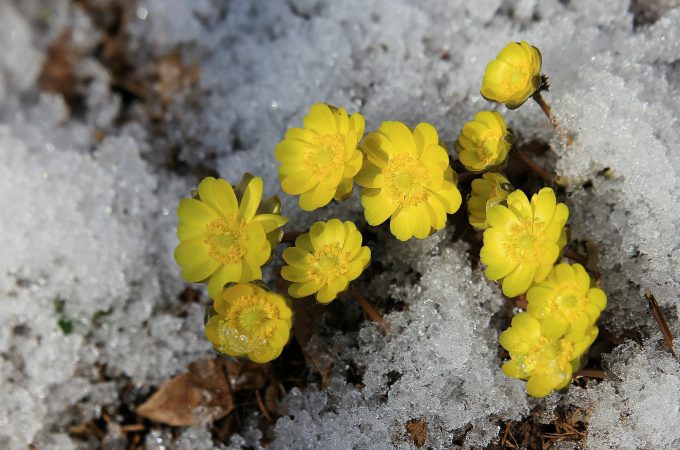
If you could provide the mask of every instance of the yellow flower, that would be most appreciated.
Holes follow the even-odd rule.
[[[342,222],[337,219],[332,219],[327,222],[315,222],[308,233],[303,234],[296,239],[295,246],[286,249],[282,255],[288,265],[282,267],[281,275],[285,279],[294,283],[287,290],[292,297],[301,298],[316,293],[316,299],[321,303],[328,303],[337,297],[338,293],[346,290],[350,282],[358,277],[369,264],[371,253],[369,248],[362,245],[362,235],[351,221]]]
[[[513,188],[509,181],[504,175],[499,172],[487,172],[482,175],[482,178],[478,178],[472,181],[471,186],[471,193],[467,203],[469,215],[469,221],[472,226],[478,229],[485,229],[489,226],[487,222],[486,215],[487,208],[495,204],[500,203],[505,200]]]
[[[498,54],[496,58],[487,65],[482,83],[481,94],[487,100],[506,104],[509,109],[515,109],[522,105],[542,84],[540,75],[542,60],[540,51],[526,42],[526,41],[509,43]]]
[[[363,157],[357,146],[364,133],[365,122],[363,116],[357,113],[349,116],[345,109],[319,103],[313,105],[304,119],[304,128],[293,128],[288,130],[284,138],[275,148],[274,153],[276,158],[281,164],[278,171],[283,191],[290,195],[300,195],[299,204],[303,210],[312,211],[327,204],[334,198],[339,201],[347,199],[352,194],[353,178],[362,167]]]
[[[570,264],[562,263],[555,266],[547,278],[543,282],[532,285],[527,294],[528,305],[527,312],[533,317],[539,320],[547,330],[557,335],[565,334],[572,339],[578,339],[582,338],[591,325],[595,323],[606,304],[606,295],[600,288],[591,287],[590,277],[581,264]]]
[[[420,240],[446,225],[447,213],[451,214],[458,210],[462,200],[461,195],[454,181],[454,173],[450,166],[447,152],[439,143],[437,132],[431,124],[420,123],[413,132],[403,123],[387,121],[381,124],[378,130],[369,134],[362,143],[362,149],[366,155],[366,161],[363,168],[356,176],[356,181],[362,188],[362,204],[365,209],[366,220],[371,225],[378,225],[390,218],[390,231],[400,240],[405,241],[414,236]]]
[[[551,188],[544,188],[532,196],[531,204],[522,190],[513,191],[506,199],[507,207],[500,204],[493,205],[488,208],[486,218],[490,227],[484,231],[484,244],[480,252],[480,260],[487,265],[485,273],[490,280],[502,280],[502,290],[506,296],[513,297],[526,292],[532,282],[541,282],[547,277],[559,255],[565,242],[564,227],[568,217],[568,208],[562,203],[557,204],[555,194]]]
[[[264,363],[277,358],[288,341],[292,322],[292,310],[282,295],[270,292],[254,284],[236,284],[226,288],[216,295],[213,307],[215,315],[209,318],[204,332],[217,351],[232,356],[245,356],[256,363]]]
[[[459,155],[459,159],[466,169],[474,173],[486,171],[492,171],[502,167],[507,163],[508,153],[512,145],[513,139],[512,133],[508,129],[505,121],[501,113],[490,111],[480,111],[475,115],[474,120],[467,122],[464,126],[455,144],[455,148]]]
[[[599,330],[594,326],[590,326],[579,340],[568,337],[553,337],[546,335],[541,323],[525,312],[515,316],[512,321],[512,326],[500,335],[499,342],[510,354],[511,360],[505,363],[502,368],[503,372],[508,376],[521,379],[528,379],[527,389],[529,394],[534,397],[544,397],[554,390],[564,389],[571,381],[573,372],[579,369],[581,364],[581,358],[587,351],[597,336]]]
[[[180,241],[174,253],[175,259],[182,269],[182,277],[189,282],[199,282],[208,279],[208,292],[212,298],[229,282],[246,282],[262,278],[261,268],[270,258],[272,246],[281,240],[281,228],[288,220],[277,213],[280,207],[276,198],[270,199],[261,204],[263,183],[261,178],[246,174],[235,191],[226,180],[207,177],[198,186],[198,199],[186,198],[181,200],[177,209],[179,220],[177,235]]]

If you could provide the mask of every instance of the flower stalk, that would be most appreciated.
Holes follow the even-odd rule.
[[[388,323],[384,320],[382,316],[355,287],[350,286],[349,291],[350,295],[352,296],[362,309],[366,315],[372,321],[380,328],[384,330],[390,329]]]

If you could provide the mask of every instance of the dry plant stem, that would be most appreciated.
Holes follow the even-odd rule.
[[[604,370],[600,369],[582,369],[573,373],[573,379],[584,377],[587,378],[604,379],[606,376]]]
[[[648,289],[644,294],[649,306],[650,312],[656,321],[664,337],[665,342],[669,348],[672,355],[677,359],[678,358],[673,345],[674,338],[662,312],[654,296]]]
[[[587,264],[587,258],[584,256],[568,248],[565,248],[563,252],[563,256],[576,262],[579,263],[585,267]]]
[[[539,89],[531,96],[538,104],[541,108],[553,127],[559,135],[564,137],[567,143],[567,145],[571,145],[573,142],[573,137],[564,131],[560,126],[552,113],[551,107],[546,103],[541,94]]]
[[[351,295],[357,302],[361,307],[365,314],[378,326],[385,331],[389,328],[387,323],[378,312],[358,290],[352,286],[350,286],[349,291]]]
[[[513,150],[520,160],[525,166],[539,177],[545,182],[549,184],[552,183],[552,176],[544,169],[523,152],[519,149],[515,147]]]

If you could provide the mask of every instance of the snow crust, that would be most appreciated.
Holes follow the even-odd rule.
[[[202,330],[205,303],[179,300],[184,287],[173,259],[176,202],[196,184],[198,170],[213,170],[233,182],[246,170],[264,177],[266,194],[280,193],[272,150],[287,128],[298,124],[312,102],[325,101],[364,114],[369,131],[384,120],[433,123],[450,149],[461,126],[479,110],[492,108],[478,93],[485,64],[509,41],[525,39],[540,48],[552,88],[546,96],[562,126],[576,138],[570,147],[557,137],[537,106],[530,103],[513,112],[502,110],[521,142],[537,139],[551,142],[551,150],[540,161],[565,179],[572,237],[595,254],[609,302],[601,323],[608,334],[627,340],[605,357],[606,380],[538,401],[526,398],[523,383],[503,376],[497,336],[511,312],[496,287],[484,280],[481,267],[472,267],[465,244],[451,242],[454,226],[424,241],[400,244],[379,229],[376,236],[383,273],[358,284],[367,297],[378,304],[403,303],[403,308],[385,315],[392,327],[385,335],[367,322],[358,333],[324,333],[311,340],[334,362],[328,385],[290,391],[281,417],[268,436],[272,448],[415,448],[404,427],[410,419],[428,423],[428,448],[480,448],[494,441],[504,421],[522,419],[536,406],[548,411],[559,403],[589,408],[587,448],[680,448],[680,367],[667,351],[642,294],[652,290],[676,335],[680,337],[680,201],[680,5],[677,0],[629,1],[486,0],[417,2],[382,0],[247,2],[139,0],[124,11],[129,25],[130,63],[139,74],[153,70],[154,59],[177,51],[201,72],[198,86],[178,92],[160,120],[140,106],[126,104],[94,51],[104,38],[83,9],[61,0],[52,2],[0,2],[0,350],[0,448],[91,448],[96,444],[69,436],[68,428],[135,402],[195,360],[213,354]],[[41,92],[38,79],[49,48],[65,27],[71,29],[71,42],[84,56],[74,69],[86,78],[81,111],[72,111],[60,95]],[[264,436],[256,429],[218,445],[205,426],[187,428],[176,438],[160,425],[146,437],[147,448],[232,448],[260,446]],[[298,228],[331,216],[363,221],[357,194],[351,201],[303,215],[293,198],[282,196],[285,213]],[[115,416],[106,439],[114,448],[125,441]],[[171,147],[188,171],[168,170],[166,157]],[[361,385],[346,381],[353,367],[362,371]],[[134,389],[124,397],[119,392],[129,383]]]

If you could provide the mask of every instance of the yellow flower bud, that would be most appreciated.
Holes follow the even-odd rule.
[[[489,101],[503,103],[510,109],[515,109],[522,105],[540,87],[542,82],[540,73],[542,60],[540,51],[526,42],[526,41],[509,43],[498,54],[496,58],[487,65],[482,82],[481,95]]]
[[[481,178],[474,179],[471,184],[471,194],[467,202],[469,217],[469,221],[472,226],[478,229],[485,229],[489,226],[486,217],[486,212],[488,208],[505,200],[513,188],[508,179],[501,172],[488,172],[483,174]]]
[[[513,142],[513,135],[507,128],[506,122],[500,113],[491,111],[481,111],[476,114],[473,120],[465,124],[455,143],[455,148],[459,155],[460,162],[471,172],[476,173],[495,170],[504,166],[507,162],[508,154]]]

